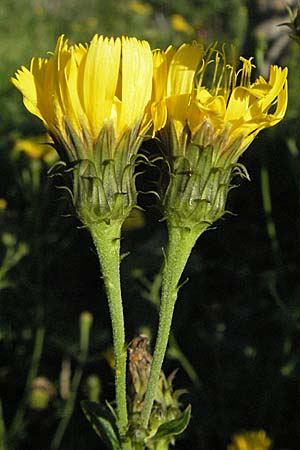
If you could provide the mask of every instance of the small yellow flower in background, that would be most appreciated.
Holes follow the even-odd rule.
[[[271,448],[272,442],[270,438],[269,438],[264,430],[257,431],[243,432],[233,436],[232,443],[227,446],[227,450],[268,450]]]
[[[97,17],[89,17],[85,20],[85,24],[91,29],[95,29],[99,24],[99,21]]]
[[[46,163],[50,164],[54,163],[57,159],[57,154],[53,147],[51,146],[52,140],[49,135],[45,134],[46,135],[37,136],[30,138],[17,139],[14,146],[14,150],[20,152],[24,151],[30,159],[43,159]]]
[[[0,198],[0,212],[5,210],[7,206],[7,202],[4,198]]]
[[[194,33],[194,29],[193,28],[181,15],[177,14],[173,14],[171,17],[171,22],[172,28],[176,31],[183,32],[187,34],[192,34]]]
[[[138,0],[131,0],[129,4],[129,9],[134,12],[141,15],[148,15],[152,12],[152,8],[150,4],[148,3],[144,3]]]
[[[76,22],[72,22],[71,25],[71,30],[76,33],[80,32],[81,31],[83,27],[82,23]]]
[[[125,219],[136,204],[136,193],[134,181],[134,171],[136,155],[145,134],[151,124],[151,118],[148,111],[152,88],[153,61],[151,49],[148,42],[126,37],[116,39],[95,35],[89,44],[69,45],[64,36],[59,37],[55,50],[48,58],[33,58],[29,70],[23,66],[12,79],[12,83],[22,92],[24,104],[29,111],[41,119],[47,128],[62,160],[73,168],[73,199],[79,216],[84,223],[91,223],[98,220]]]

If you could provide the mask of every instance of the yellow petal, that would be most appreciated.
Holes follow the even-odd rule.
[[[176,52],[171,59],[168,76],[167,87],[167,97],[170,99],[169,104],[169,112],[171,117],[182,121],[186,112],[189,101],[189,96],[192,94],[195,72],[202,56],[203,56],[203,47],[196,43],[191,45],[183,44]]]
[[[224,118],[226,111],[226,106],[225,99],[222,95],[212,96],[207,90],[203,89],[197,93],[197,98],[199,102],[199,107],[212,121],[215,126],[222,126],[224,122]]]
[[[76,61],[76,50],[73,48],[71,48],[71,53],[70,57],[65,66],[64,71],[64,75],[62,79],[62,83],[64,87],[64,96],[65,98],[64,103],[65,113],[67,116],[70,123],[75,131],[79,134],[83,124],[88,129],[88,121],[79,98],[77,86],[78,86],[78,69]]]
[[[119,73],[120,56],[121,46],[119,39],[105,38],[102,36],[95,35],[90,44],[86,53],[82,58],[79,70],[79,90],[83,108],[88,119],[92,136],[96,139],[105,119],[109,120]]]
[[[37,106],[37,91],[34,78],[32,74],[26,67],[22,66],[15,74],[15,78],[11,78],[11,81],[18,90],[22,93],[23,97],[23,102],[25,106],[30,112],[38,117],[43,120],[43,116]]]
[[[150,106],[150,115],[153,121],[153,133],[159,130],[165,126],[167,119],[167,106],[165,100],[166,94],[166,90],[168,71],[168,66],[166,53],[158,50],[153,53],[153,69],[152,92]]]
[[[148,42],[144,41],[139,41],[135,38],[130,38],[122,37],[122,108],[118,124],[118,129],[121,134],[128,126],[133,126],[139,120],[141,120],[144,114],[145,108],[151,97],[152,85],[153,66],[152,53]]]
[[[270,109],[269,108],[270,106],[284,87],[286,83],[287,75],[287,68],[283,69],[277,66],[271,66],[270,69],[270,76],[269,83],[268,83],[271,88],[267,95],[265,97],[261,102],[261,106],[262,110]]]
[[[176,130],[177,136],[179,136],[187,120],[187,112],[194,86],[194,82],[195,72],[203,55],[203,48],[200,44],[194,43],[191,45],[183,44],[175,53],[173,47],[167,48],[166,56],[169,61],[169,69],[168,74],[166,98],[168,113],[174,124]]]
[[[66,87],[64,81],[64,75],[65,67],[71,55],[68,48],[68,41],[64,39],[63,35],[58,38],[58,39],[54,53],[53,58],[50,58],[50,64],[48,74],[52,78],[53,82],[52,92],[50,91],[52,95],[52,99],[50,99],[49,105],[50,109],[52,106],[54,113],[54,123],[56,127],[62,130],[64,129],[64,122],[66,115],[67,107],[68,103],[67,102]],[[70,113],[68,116],[69,121],[73,123],[75,121]]]

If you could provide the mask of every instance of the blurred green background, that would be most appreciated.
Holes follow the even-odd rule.
[[[255,57],[257,72],[267,76],[269,64],[289,65],[289,105],[285,120],[278,127],[260,133],[242,159],[250,174],[251,182],[243,181],[229,194],[228,209],[234,215],[228,215],[199,240],[184,274],[190,281],[181,289],[175,314],[172,339],[165,367],[166,374],[179,367],[175,382],[176,388],[187,388],[188,392],[182,399],[184,404],[192,403],[193,418],[187,432],[176,444],[176,449],[225,450],[233,434],[241,430],[265,429],[274,442],[274,449],[300,450],[300,316],[299,229],[300,47],[288,37],[288,28],[277,26],[289,20],[284,1],[209,0],[148,1],[134,0],[113,1],[93,0],[0,0],[0,353],[0,387],[3,415],[0,419],[0,444],[6,426],[9,439],[8,450],[102,449],[102,445],[84,418],[79,405],[80,399],[97,398],[102,402],[113,399],[113,378],[109,316],[96,256],[89,235],[76,219],[68,196],[56,187],[58,181],[46,174],[53,160],[49,148],[47,156],[37,154],[36,143],[45,140],[42,124],[25,110],[20,96],[8,80],[21,65],[29,66],[31,56],[43,56],[55,47],[57,37],[63,33],[73,42],[86,42],[96,33],[116,36],[124,34],[149,40],[153,48],[195,40],[208,44],[215,41],[236,44],[238,54]],[[162,249],[166,241],[166,231],[150,195],[140,195],[140,202],[146,208],[143,216],[129,220],[124,230],[123,252],[131,252],[122,263],[128,341],[143,329],[155,336],[157,320],[156,300],[159,268],[163,261]],[[84,309],[93,313],[89,357],[82,369],[79,348],[80,336],[79,317]],[[68,425],[57,441],[53,442],[65,414],[72,383],[78,394]],[[77,386],[73,378],[79,373]]]

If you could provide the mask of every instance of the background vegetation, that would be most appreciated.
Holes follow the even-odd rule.
[[[95,253],[90,238],[74,216],[68,197],[56,188],[56,180],[46,175],[52,158],[25,152],[29,145],[24,139],[44,140],[42,125],[24,109],[19,95],[9,83],[9,77],[23,64],[28,66],[32,56],[43,56],[54,47],[59,34],[64,33],[73,42],[89,40],[94,33],[113,35],[126,34],[148,39],[154,49],[195,39],[208,43],[215,41],[233,43],[244,56],[255,56],[257,72],[267,74],[269,63],[289,65],[289,105],[286,118],[282,124],[259,135],[243,158],[252,182],[243,181],[230,195],[228,209],[233,212],[202,237],[195,248],[185,273],[190,282],[180,290],[169,353],[165,365],[166,374],[179,367],[175,382],[176,388],[188,388],[182,402],[193,404],[193,418],[184,438],[175,445],[177,449],[217,450],[225,449],[233,433],[243,429],[265,429],[274,442],[274,449],[299,450],[300,436],[300,312],[299,227],[300,49],[288,36],[288,28],[276,26],[288,20],[284,2],[256,0],[182,0],[176,1],[104,0],[2,0],[0,4],[0,305],[0,386],[3,414],[0,429],[6,427],[10,450],[100,449],[101,445],[80,410],[79,401],[84,398],[112,399],[113,381],[109,316]],[[156,309],[158,274],[166,232],[150,196],[140,195],[145,208],[143,216],[129,221],[124,231],[123,250],[130,253],[123,262],[127,334],[130,339],[145,328],[151,336],[155,333],[157,321]],[[87,362],[80,358],[80,340],[79,317],[83,310],[89,310],[94,318]],[[72,386],[78,392],[76,403],[70,392]],[[60,422],[68,413],[69,424]]]

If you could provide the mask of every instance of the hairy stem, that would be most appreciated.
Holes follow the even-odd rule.
[[[159,324],[150,376],[144,404],[144,408],[141,415],[141,424],[143,428],[147,428],[155,395],[164,357],[166,352],[171,326],[175,303],[177,298],[178,290],[178,286],[181,276],[193,247],[200,233],[186,228],[174,227],[169,224],[169,241],[162,278],[162,285],[161,300],[159,316]]]
[[[120,246],[121,224],[118,220],[109,224],[103,221],[99,223],[90,225],[89,227],[98,255],[105,286],[111,318],[113,338],[115,365],[115,380],[116,400],[118,420],[118,429],[122,437],[125,434],[128,426],[128,420],[126,396],[126,356],[125,333],[123,309],[121,292],[120,277]],[[128,444],[124,442],[123,449],[128,448]]]

